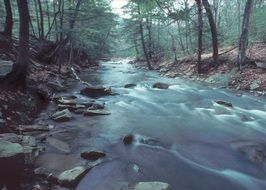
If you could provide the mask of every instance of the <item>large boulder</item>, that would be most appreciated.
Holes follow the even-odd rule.
[[[2,172],[9,174],[22,171],[24,167],[25,163],[24,149],[23,148],[20,144],[16,143],[14,143],[4,140],[0,140],[0,174],[1,176]]]
[[[58,179],[58,183],[62,186],[69,187],[73,187],[77,185],[78,183],[87,172],[89,170],[86,167],[82,166],[77,166],[77,167],[65,171],[60,174],[59,173]]]
[[[34,137],[30,136],[17,135],[12,133],[6,133],[4,134],[0,134],[0,175],[3,175],[2,171],[3,173],[8,175],[12,174],[17,174],[22,171],[25,166],[27,165],[31,165],[34,161],[37,156],[38,156],[39,150],[37,146],[36,141]]]
[[[63,109],[65,110],[55,112],[52,116],[52,119],[57,122],[64,122],[69,121],[72,117],[71,112],[67,109]]]
[[[110,88],[100,87],[87,87],[85,88],[80,91],[81,94],[86,96],[95,98],[104,96],[108,96],[112,95],[112,92]]]
[[[125,190],[171,190],[170,185],[168,183],[160,182],[154,181],[156,182],[140,182],[136,184],[130,185],[127,187],[122,189]]]
[[[154,84],[153,85],[152,87],[154,88],[163,89],[168,89],[169,87],[169,85],[165,83],[161,83],[159,82]]]
[[[0,78],[2,78],[7,75],[7,74],[11,72],[12,68],[14,63],[10,61],[6,61],[2,60],[1,62],[0,60]]]

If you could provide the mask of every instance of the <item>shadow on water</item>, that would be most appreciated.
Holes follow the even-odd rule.
[[[265,131],[266,121],[266,112],[265,97],[256,97],[246,94],[238,95],[226,89],[218,89],[187,81],[178,78],[174,79],[165,78],[154,72],[140,71],[134,68],[125,60],[115,62],[103,62],[97,72],[81,72],[81,78],[91,84],[112,87],[113,91],[120,95],[100,98],[96,101],[105,102],[107,110],[111,112],[111,116],[87,117],[74,114],[74,119],[66,124],[57,124],[54,136],[70,144],[70,152],[57,154],[51,147],[47,147],[47,153],[43,154],[36,162],[38,166],[44,166],[59,171],[76,165],[82,161],[78,156],[81,151],[89,148],[104,150],[107,154],[106,162],[92,169],[83,179],[78,186],[76,190],[117,190],[126,183],[141,181],[161,181],[168,182],[174,190],[197,189],[207,190],[244,189],[261,190],[266,189],[266,180],[265,164],[253,164],[240,149],[247,144],[253,143],[262,145],[266,145]],[[132,146],[124,146],[120,139],[127,134],[134,134],[136,140]],[[151,89],[151,85],[157,82],[164,82],[171,85],[168,90]],[[230,101],[235,107],[227,108],[215,103],[216,100]],[[77,86],[71,93],[85,99],[78,93],[81,87]],[[125,84],[135,83],[138,86],[131,88],[124,88]],[[66,164],[62,164],[64,160]]]

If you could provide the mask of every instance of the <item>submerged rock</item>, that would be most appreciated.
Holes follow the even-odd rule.
[[[129,185],[128,187],[121,189],[124,190],[171,190],[170,185],[166,183],[162,182],[157,182],[157,181],[155,182],[140,182],[136,184],[132,185]]]
[[[64,122],[69,121],[72,117],[71,112],[67,109],[64,110],[55,112],[52,116],[52,119],[57,122]]]
[[[85,116],[94,116],[105,115],[109,115],[112,113],[108,112],[107,112],[103,110],[95,110],[87,109],[84,113]]]
[[[83,89],[80,92],[81,94],[87,96],[96,98],[95,97],[107,96],[112,95],[112,92],[110,88],[100,87],[87,87]]]
[[[160,82],[153,84],[152,88],[153,86],[153,88],[164,89],[168,89],[169,87],[169,85],[165,83],[158,83]]]
[[[221,100],[216,101],[216,103],[220,105],[221,105],[232,108],[233,107],[232,103],[223,101]]]
[[[99,160],[97,159],[102,158],[106,156],[107,155],[103,152],[97,151],[86,151],[84,152],[83,152],[79,155],[84,159],[89,160],[93,160],[93,161],[95,160]]]
[[[63,152],[68,153],[70,152],[70,148],[68,144],[60,140],[53,138],[52,139],[51,137],[47,139],[47,142],[53,147]]]
[[[262,146],[258,145],[252,145],[254,146],[249,146],[242,148],[242,150],[241,151],[246,154],[247,157],[251,162],[256,163],[263,163],[266,159],[266,148]]]
[[[79,166],[72,169],[68,170],[67,170],[61,173],[58,177],[58,183],[63,186],[69,187],[73,187],[78,184],[78,183],[87,172],[89,170],[83,166]]]
[[[123,143],[126,145],[129,145],[133,143],[134,138],[133,135],[129,134],[130,135],[126,135],[123,139]]]

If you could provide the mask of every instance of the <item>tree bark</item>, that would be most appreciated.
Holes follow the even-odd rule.
[[[14,89],[24,89],[26,86],[26,79],[29,61],[29,19],[30,21],[29,13],[28,4],[27,0],[17,0],[18,9],[20,22],[19,39],[19,47],[17,60],[15,64],[13,66],[12,71],[8,74],[6,76],[3,80],[2,83],[7,87]]]
[[[253,0],[247,0],[245,7],[243,19],[242,29],[242,33],[239,41],[239,45],[238,62],[238,66],[240,70],[241,70],[246,62],[246,53],[248,42],[248,38],[249,24],[250,16],[253,4]]]
[[[210,27],[212,36],[213,55],[213,58],[214,64],[210,66],[214,66],[217,67],[219,64],[218,46],[218,44],[217,29],[214,18],[211,8],[211,7],[208,1],[209,0],[202,0],[202,3],[206,11],[209,22]]]
[[[202,63],[201,59],[202,51],[202,41],[203,27],[203,23],[202,8],[202,4],[201,0],[196,0],[197,5],[198,19],[198,56],[197,69],[199,74],[202,73],[202,65],[201,67]]]
[[[12,11],[10,0],[4,0],[5,7],[6,13],[5,27],[3,33],[6,38],[11,39],[12,37],[13,20],[13,16]]]

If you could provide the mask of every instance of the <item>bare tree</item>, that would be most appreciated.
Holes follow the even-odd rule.
[[[202,4],[201,0],[195,0],[197,5],[198,19],[198,59],[197,68],[199,75],[202,71],[202,63],[201,59],[202,51],[202,41],[203,27],[203,23],[202,8]]]
[[[246,62],[246,53],[248,42],[248,38],[249,24],[250,16],[253,4],[253,0],[247,0],[245,7],[243,19],[242,29],[242,33],[239,41],[239,45],[238,62],[238,66],[240,70],[241,70]]]
[[[208,0],[202,0],[202,3],[206,11],[209,22],[210,27],[212,36],[213,55],[214,65],[211,66],[218,66],[219,62],[218,48],[218,44],[217,29],[214,18],[211,8],[210,4],[209,4]]]
[[[144,54],[147,64],[149,70],[152,70],[151,62],[149,56],[145,42],[145,40],[144,31],[142,18],[139,18],[139,27],[141,38],[142,47]],[[138,2],[138,16],[141,17],[140,2]]]

